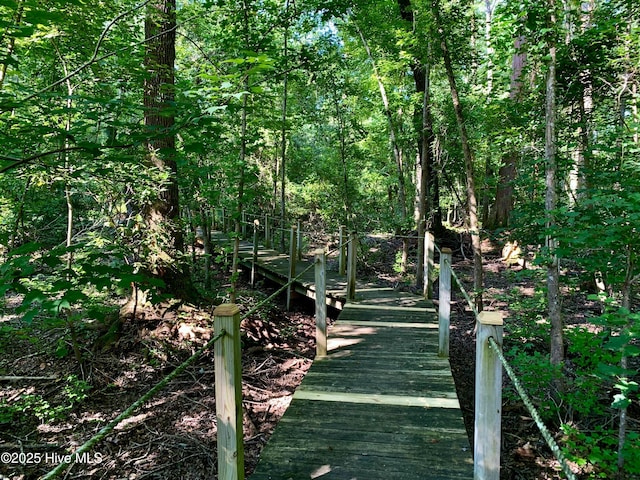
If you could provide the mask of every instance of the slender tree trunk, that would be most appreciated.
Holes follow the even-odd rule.
[[[627,415],[629,410],[626,406],[620,409],[619,417],[618,440],[617,465],[618,469],[617,479],[621,480],[625,478],[624,470],[625,458],[623,453],[626,442],[626,437],[628,421]],[[634,266],[632,258],[633,254],[631,246],[627,246],[626,265],[625,279],[623,284],[622,293],[622,307],[630,312],[631,304],[631,291],[634,278]],[[624,371],[629,368],[627,356],[623,353],[620,362],[620,368]]]
[[[24,11],[24,6],[22,0],[18,2],[18,7],[14,19],[14,24],[18,25],[22,22],[22,18]],[[14,51],[15,47],[16,39],[13,35],[9,39],[9,43],[7,47],[6,58],[9,59],[12,55]],[[0,69],[0,92],[2,89],[8,67],[8,61],[5,61],[2,65]],[[7,33],[10,27],[7,27],[6,31]]]
[[[517,164],[519,156],[517,151],[512,150],[503,155],[502,164],[498,172],[498,180],[494,208],[490,215],[488,228],[507,227],[513,207],[513,181],[515,180],[517,172]],[[519,37],[514,42],[515,52],[513,56],[509,98],[514,104],[519,101],[521,94],[522,87],[521,78],[526,59],[526,53],[520,51],[525,42],[524,37]]]
[[[483,273],[481,243],[477,210],[477,201],[474,178],[474,162],[462,107],[458,92],[451,59],[440,16],[438,0],[432,0],[432,12],[434,17],[446,72],[451,92],[451,95],[461,140],[465,162],[466,183],[469,227],[472,245],[474,262],[474,284],[476,309],[480,312],[483,308],[482,296],[483,282]]]
[[[433,135],[431,129],[430,106],[430,65],[428,62],[425,67],[425,85],[422,106],[422,120],[421,131],[419,136],[421,148],[419,150],[418,160],[417,191],[417,208],[415,222],[416,222],[418,238],[418,246],[416,268],[416,286],[421,289],[424,285],[424,274],[423,276],[424,264],[425,234],[427,227],[427,199],[430,198],[429,191],[429,178],[431,173],[429,167],[431,163]]]
[[[73,169],[70,163],[70,156],[69,152],[70,144],[69,140],[71,128],[71,116],[72,100],[74,89],[70,79],[66,79],[67,95],[66,105],[67,113],[67,117],[65,121],[65,129],[66,135],[62,146],[64,150],[63,156],[64,160],[64,167],[67,177],[65,181],[65,198],[67,209],[67,224],[65,244],[68,250],[72,245],[74,222],[74,211],[72,199],[71,181]],[[55,41],[51,40],[62,65],[64,76],[68,76],[68,72],[67,64]],[[70,250],[67,254],[67,270],[70,270],[73,264],[73,255]]]
[[[632,49],[629,39],[625,45],[625,69],[623,85],[619,95],[620,101],[620,132],[619,137],[623,136],[627,127],[625,118],[627,108],[626,95],[631,94],[631,108],[633,129],[631,129],[633,141],[636,149],[640,144],[640,139],[638,134],[637,123],[640,119],[638,113],[637,81],[633,74],[633,64],[631,60],[631,53]],[[628,407],[620,408],[618,429],[617,480],[622,480],[626,478],[624,470],[625,463],[624,450],[627,438],[628,416]],[[622,290],[622,307],[628,311],[631,310],[632,285],[637,278],[635,276],[634,253],[631,245],[626,245],[626,265],[625,278]],[[630,14],[628,19],[627,38],[631,38],[632,32],[638,28],[637,22]],[[625,370],[629,368],[627,356],[623,353],[620,362],[621,369]],[[621,162],[624,161],[624,140],[621,139],[620,152]],[[627,85],[630,80],[632,85]]]
[[[417,176],[416,185],[418,192],[418,216],[421,203],[424,211],[420,220],[423,224],[423,229],[429,228],[432,233],[437,237],[444,234],[444,228],[442,222],[442,216],[439,199],[439,181],[434,152],[435,137],[433,131],[431,112],[430,78],[430,61],[421,62],[416,57],[411,66],[416,92],[422,95],[421,103],[415,106],[414,124],[417,132],[417,143],[418,147],[421,177]],[[397,0],[401,16],[412,35],[416,34],[416,26],[413,9],[410,0]],[[416,228],[420,230],[419,222],[416,218]],[[418,258],[422,257],[419,252]]]
[[[234,216],[235,233],[234,238],[232,262],[232,270],[230,296],[230,303],[236,303],[237,295],[237,282],[239,275],[239,260],[240,240],[242,232],[242,214],[244,206],[245,168],[246,160],[247,136],[247,116],[248,96],[244,93],[242,103],[240,149],[239,157],[240,163],[240,170],[236,213]],[[245,78],[245,91],[248,91],[248,77]]]
[[[286,156],[287,134],[286,126],[287,118],[288,88],[288,48],[289,26],[288,14],[289,4],[289,0],[285,0],[285,15],[286,21],[284,29],[284,40],[283,51],[285,64],[283,82],[282,118],[281,133],[281,155],[280,170],[281,174],[280,223],[281,234],[280,243],[280,248],[281,252],[285,252],[285,237],[286,201]]]
[[[398,176],[398,203],[401,219],[403,224],[408,215],[406,195],[406,185],[405,181],[403,153],[401,148],[397,140],[397,133],[391,110],[389,101],[385,87],[368,43],[362,32],[354,21],[357,30],[372,65],[373,72],[376,79],[383,104],[385,116],[388,123],[390,141],[392,148]]]
[[[347,128],[341,103],[337,84],[330,79],[329,80],[333,87],[333,96],[336,119],[338,123],[339,157],[341,162],[342,170],[343,193],[342,198],[345,217],[342,223],[352,229],[353,215],[349,194],[348,156],[347,145],[346,128]]]
[[[398,179],[398,202],[401,225],[405,227],[408,216],[404,160],[403,155],[403,151],[398,142],[396,128],[390,108],[390,105],[385,87],[368,43],[362,32],[354,21],[353,22],[361,39],[370,61],[379,89],[384,108],[384,112],[388,122],[389,136],[397,171]],[[409,244],[408,239],[403,236],[402,243],[402,252],[400,270],[402,275],[406,274],[408,258],[408,250]]]
[[[557,158],[556,153],[557,148],[555,123],[556,115],[556,42],[555,37],[556,24],[555,5],[554,0],[549,0],[550,15],[549,24],[550,31],[547,43],[549,52],[548,69],[546,78],[545,133],[545,172],[546,186],[545,205],[547,234],[546,243],[549,254],[549,258],[547,266],[547,293],[548,313],[551,329],[550,362],[554,366],[561,370],[564,363],[563,328],[559,280],[559,260],[556,252],[557,248],[557,241],[550,232],[556,225],[555,218],[558,200]],[[562,373],[558,373],[552,382],[557,394],[563,391]]]
[[[496,0],[485,0],[485,38],[487,53],[486,92],[489,97],[493,91],[493,79],[494,75],[493,68],[494,67],[493,58],[495,51],[493,47],[492,30],[493,14],[496,4]]]
[[[210,216],[202,205],[200,208],[200,215],[202,219],[203,239],[204,265],[204,287],[205,291],[209,291],[211,288],[211,266],[212,262],[211,233],[211,225]]]
[[[485,0],[485,32],[484,32],[486,47],[486,83],[485,92],[488,103],[493,93],[493,86],[494,68],[493,57],[495,52],[492,41],[492,30],[493,12],[495,5],[495,0]],[[485,160],[485,172],[483,184],[482,205],[482,224],[487,226],[489,218],[489,209],[491,200],[490,195],[489,181],[493,176],[492,160],[491,149],[488,149],[488,154]]]
[[[593,108],[593,90],[592,71],[585,69],[578,74],[579,87],[581,95],[578,105],[578,125],[575,131],[576,146],[572,153],[572,166],[569,176],[569,204],[575,206],[583,199],[587,185],[587,156],[589,148],[589,135],[591,115]],[[580,6],[580,27],[583,34],[591,27],[595,4],[590,2],[582,2]],[[567,23],[571,22],[571,15],[566,11]],[[569,33],[567,44],[573,39]]]
[[[244,93],[242,99],[239,162],[239,171],[237,202],[237,208],[234,217],[234,238],[231,273],[230,303],[236,303],[237,295],[237,282],[239,275],[239,258],[240,242],[242,231],[242,221],[244,205],[245,173],[246,168],[247,146],[247,122],[248,94]],[[244,40],[246,49],[249,50],[249,34],[250,30],[249,19],[249,3],[245,0],[243,3]],[[243,85],[245,93],[249,91],[249,72],[245,72]]]

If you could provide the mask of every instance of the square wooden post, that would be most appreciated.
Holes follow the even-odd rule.
[[[346,273],[346,253],[347,255],[346,248],[346,227],[341,224],[339,232],[339,274],[345,277]]]
[[[439,346],[438,355],[442,357],[449,357],[449,349],[451,298],[451,271],[452,253],[451,249],[445,247],[441,250],[440,261],[439,288],[439,306],[438,310],[439,328]]]
[[[435,239],[433,234],[429,231],[425,232],[424,247],[424,255],[423,268],[424,272],[423,291],[424,298],[433,299],[433,281],[430,279],[434,268]]]
[[[252,259],[251,276],[251,286],[255,288],[256,276],[256,269],[258,253],[258,240],[259,220],[255,218],[254,222],[253,243]]]
[[[297,226],[293,224],[291,228],[290,239],[289,271],[288,281],[290,282],[296,275],[297,251]],[[287,289],[286,309],[290,311],[292,293],[293,285],[289,285]]]
[[[350,239],[348,247],[347,264],[347,301],[355,301],[356,283],[357,248],[357,236],[356,232],[350,232]]]
[[[316,339],[316,357],[323,357],[327,355],[327,325],[326,314],[327,310],[326,305],[326,256],[323,249],[317,249],[315,255],[315,297]]]
[[[269,249],[271,248],[272,240],[272,235],[270,217],[266,214],[265,213],[264,220],[265,221],[264,234],[265,248]]]
[[[496,351],[490,346],[489,338],[493,337],[498,346],[502,349],[503,327],[503,321],[501,312],[493,312],[483,311],[478,316],[476,343],[476,370],[475,403],[474,448],[474,480],[499,480],[500,476],[501,418],[502,392],[502,365]]]
[[[214,347],[215,390],[216,400],[218,475],[218,480],[244,480],[243,424],[242,399],[241,345],[240,336],[240,312],[236,304],[221,304],[214,311],[214,331],[217,333],[223,331],[227,332],[216,343]]]

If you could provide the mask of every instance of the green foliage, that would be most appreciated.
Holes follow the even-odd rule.
[[[606,479],[615,478],[618,473],[617,459],[618,437],[618,432],[613,429],[602,426],[595,426],[590,430],[582,430],[573,424],[563,424],[563,430],[565,435],[563,439],[565,453],[570,461],[574,462],[588,474],[584,478],[597,479]],[[625,460],[625,472],[632,476],[640,473],[640,435],[636,432],[629,432],[623,452]]]
[[[136,267],[126,263],[124,252],[116,248],[101,251],[86,245],[78,245],[67,248],[61,247],[45,251],[41,251],[41,245],[31,243],[9,252],[7,261],[0,266],[0,293],[10,291],[23,295],[21,306],[17,309],[27,323],[40,314],[56,317],[64,316],[74,310],[85,310],[89,314],[101,315],[101,309],[89,308],[93,303],[107,300],[110,294],[115,293],[121,295],[129,291],[133,283],[149,287],[157,287],[163,285],[160,280],[150,278],[136,271]],[[73,264],[69,267],[68,259],[71,254],[74,259]]]
[[[567,348],[565,368],[563,374],[565,390],[556,396],[542,386],[550,385],[559,373],[552,369],[546,349],[548,341],[548,326],[530,312],[541,311],[544,303],[536,305],[535,297],[518,302],[513,300],[518,293],[516,288],[508,300],[517,313],[509,337],[514,344],[508,349],[507,354],[523,385],[532,397],[546,423],[555,423],[559,419],[566,436],[563,440],[563,450],[569,458],[590,473],[589,478],[611,478],[617,467],[618,432],[606,427],[592,425],[602,425],[616,417],[620,409],[628,407],[633,401],[638,401],[638,383],[631,378],[637,375],[636,371],[620,367],[622,357],[637,357],[640,353],[636,340],[639,336],[639,316],[615,306],[615,302],[609,301],[606,313],[597,318],[590,319],[589,326],[566,329],[565,334]],[[634,442],[639,434],[631,429],[624,444],[625,472],[632,474],[637,473],[640,468],[640,450]],[[519,402],[518,395],[509,388],[504,394],[512,401]],[[566,423],[566,418],[574,419]],[[545,339],[541,345],[539,339]]]
[[[159,298],[156,290],[163,283],[139,272],[137,267],[126,264],[124,251],[117,248],[98,250],[90,245],[79,245],[69,248],[61,247],[43,251],[41,245],[32,243],[13,250],[7,256],[7,260],[0,267],[0,294],[20,295],[21,302],[16,311],[21,317],[21,327],[10,325],[5,327],[15,334],[19,332],[37,341],[42,329],[46,331],[62,329],[66,334],[55,342],[53,354],[64,359],[70,352],[66,342],[70,342],[76,361],[82,363],[84,359],[85,341],[93,333],[88,327],[89,322],[96,321],[106,323],[108,316],[113,314],[114,297],[128,295],[133,284],[149,291],[149,301]],[[72,255],[73,263],[69,266],[69,259]]]
[[[556,405],[550,392],[545,386],[551,385],[553,379],[558,377],[559,372],[551,364],[548,354],[544,354],[538,351],[530,352],[526,352],[518,347],[513,347],[507,353],[508,358],[517,372],[522,385],[527,392],[531,395],[535,405],[545,423],[557,421],[557,412]],[[518,393],[512,388],[505,390],[504,395],[513,402],[519,403],[521,401]]]
[[[42,423],[48,423],[65,418],[68,413],[77,405],[83,402],[88,397],[88,393],[91,388],[87,382],[79,379],[74,375],[69,375],[65,380],[60,401],[54,404],[47,400],[41,395],[32,393],[24,394],[11,403],[0,402],[0,424],[9,424],[17,422],[26,422],[29,417],[34,417]]]

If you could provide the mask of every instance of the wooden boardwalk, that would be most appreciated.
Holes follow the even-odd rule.
[[[264,449],[251,480],[280,480],[325,479],[354,480],[473,479],[473,462],[448,360],[437,356],[438,341],[437,318],[433,305],[420,297],[369,284],[359,284],[355,302],[344,303],[346,280],[333,273],[327,272],[328,301],[344,308],[330,331],[327,357],[316,359],[294,396],[290,405]],[[274,280],[287,278],[289,261],[275,252],[262,250],[259,255],[260,270]],[[313,297],[313,269],[297,288]]]

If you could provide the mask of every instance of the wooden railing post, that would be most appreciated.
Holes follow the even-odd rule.
[[[296,273],[296,269],[297,255],[296,251],[297,241],[297,226],[293,224],[291,228],[290,239],[289,271],[288,281],[290,282],[295,277]],[[293,286],[289,285],[287,289],[286,309],[290,310],[292,291]]]
[[[441,250],[440,261],[439,290],[439,306],[438,310],[439,326],[439,346],[438,355],[442,357],[449,357],[449,341],[451,288],[451,269],[452,253],[451,249],[445,247]]]
[[[339,274],[344,277],[346,274],[346,227],[341,224],[339,232]]]
[[[222,304],[214,309],[214,331],[218,333],[224,331],[225,333],[217,342],[214,347],[215,392],[216,398],[217,436],[218,480],[244,480],[243,426],[242,399],[241,347],[240,332],[240,312],[236,304]]]
[[[498,356],[489,343],[489,338],[493,337],[500,348],[502,348],[503,326],[503,320],[500,312],[491,312],[483,311],[478,316],[476,343],[476,370],[475,403],[474,448],[474,480],[499,480],[500,473],[501,420],[502,390],[502,365]]]
[[[264,219],[265,223],[264,232],[265,248],[270,249],[271,247],[272,240],[271,236],[272,234],[271,229],[270,218],[268,214],[265,214]]]
[[[302,234],[301,223],[298,219],[297,226],[297,256],[298,260],[302,260]]]
[[[423,276],[424,274],[423,289],[423,296],[428,299],[433,299],[433,282],[431,279],[432,273],[434,269],[434,262],[435,240],[434,236],[430,231],[425,232],[424,247]]]
[[[326,303],[326,256],[323,249],[317,249],[315,256],[315,303],[316,333],[316,357],[323,357],[327,355],[327,325],[326,316],[327,312]]]
[[[355,300],[356,282],[357,238],[356,232],[351,232],[348,246],[347,265],[347,301],[351,301]]]
[[[251,273],[251,286],[254,287],[256,278],[256,268],[258,253],[258,240],[259,220],[255,218],[253,228],[254,226],[253,239],[253,249]]]

